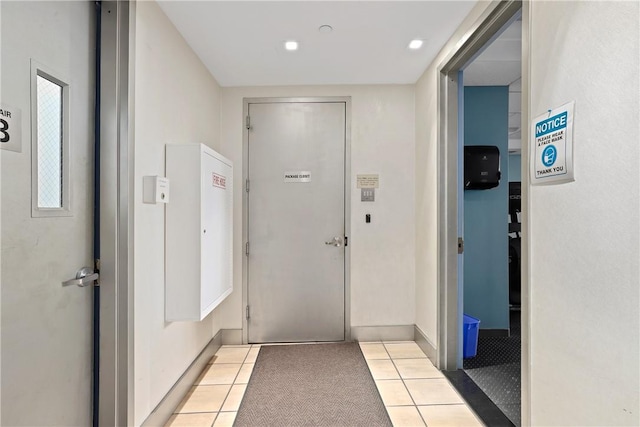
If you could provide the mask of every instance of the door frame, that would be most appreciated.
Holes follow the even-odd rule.
[[[242,248],[248,241],[249,218],[248,205],[248,193],[246,186],[249,175],[248,161],[249,157],[249,134],[246,120],[248,116],[250,104],[291,103],[345,103],[345,127],[344,212],[345,236],[351,237],[351,97],[269,97],[243,98],[243,123],[242,188]],[[351,274],[350,263],[351,257],[350,253],[351,245],[345,246],[344,273],[344,334],[346,342],[351,341],[351,289],[350,278]],[[245,308],[248,304],[248,259],[243,249],[242,254],[242,340],[243,344],[248,344],[248,325]]]
[[[100,253],[100,322],[99,425],[134,425],[133,318],[133,244],[134,168],[133,65],[135,22],[135,1],[103,0],[101,13],[100,82],[100,121]]]
[[[458,281],[458,184],[458,165],[459,73],[499,32],[518,12],[522,13],[522,55],[521,59],[522,89],[521,111],[522,123],[522,142],[521,171],[523,212],[522,217],[521,312],[522,321],[521,352],[521,381],[522,425],[531,425],[530,360],[530,313],[529,258],[530,225],[528,217],[529,207],[529,138],[530,60],[529,56],[530,24],[530,1],[509,0],[503,1],[494,0],[485,10],[481,16],[460,40],[456,47],[438,66],[437,122],[438,126],[438,206],[437,210],[438,236],[438,254],[437,281],[438,285],[437,352],[437,366],[443,370],[458,370],[458,355],[462,352],[460,336],[462,315],[459,303],[462,297]]]

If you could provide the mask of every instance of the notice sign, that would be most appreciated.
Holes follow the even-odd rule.
[[[357,188],[364,189],[372,189],[379,188],[379,174],[357,174]]]
[[[573,101],[533,119],[530,156],[531,160],[531,184],[536,184],[570,182],[574,180],[573,161],[573,126],[575,102]]]
[[[6,150],[18,152],[21,152],[21,129],[22,125],[21,116],[21,110],[4,104],[0,104],[0,148]]]
[[[215,173],[212,173],[212,184],[215,188],[216,187],[223,189],[226,189],[226,177]]]
[[[311,175],[310,171],[286,171],[284,174],[284,183],[306,183],[311,182]]]

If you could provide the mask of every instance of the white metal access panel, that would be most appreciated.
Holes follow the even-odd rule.
[[[0,424],[8,426],[86,426],[91,424],[92,368],[92,275],[89,271],[76,276],[81,267],[93,267],[92,235],[93,213],[93,157],[95,5],[88,1],[1,1],[1,81],[0,100],[4,108],[14,114],[2,126],[0,141],[10,140],[15,150],[1,149],[1,306],[2,317],[1,358],[2,403]]]
[[[253,343],[272,342],[339,341],[345,339],[345,182],[346,102],[271,102],[273,103],[249,103],[248,160],[248,291],[248,340]]]

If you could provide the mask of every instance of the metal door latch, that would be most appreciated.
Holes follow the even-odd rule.
[[[329,245],[333,246],[338,247],[342,246],[343,242],[342,238],[339,236],[337,236],[332,239],[332,240],[324,242],[326,243],[324,244]]]
[[[63,286],[67,286],[76,285],[80,287],[84,287],[91,284],[95,283],[99,278],[99,274],[94,272],[94,270],[90,267],[84,267],[78,271],[75,279],[70,279],[61,283]]]

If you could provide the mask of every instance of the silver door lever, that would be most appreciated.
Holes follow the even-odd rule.
[[[343,246],[342,245],[342,238],[337,236],[332,239],[333,240],[327,241],[324,243],[327,245],[331,245],[337,247]]]
[[[94,272],[92,268],[88,267],[84,267],[78,271],[75,279],[70,279],[61,283],[63,286],[67,286],[76,285],[80,287],[84,287],[95,282],[99,278],[99,274]]]

